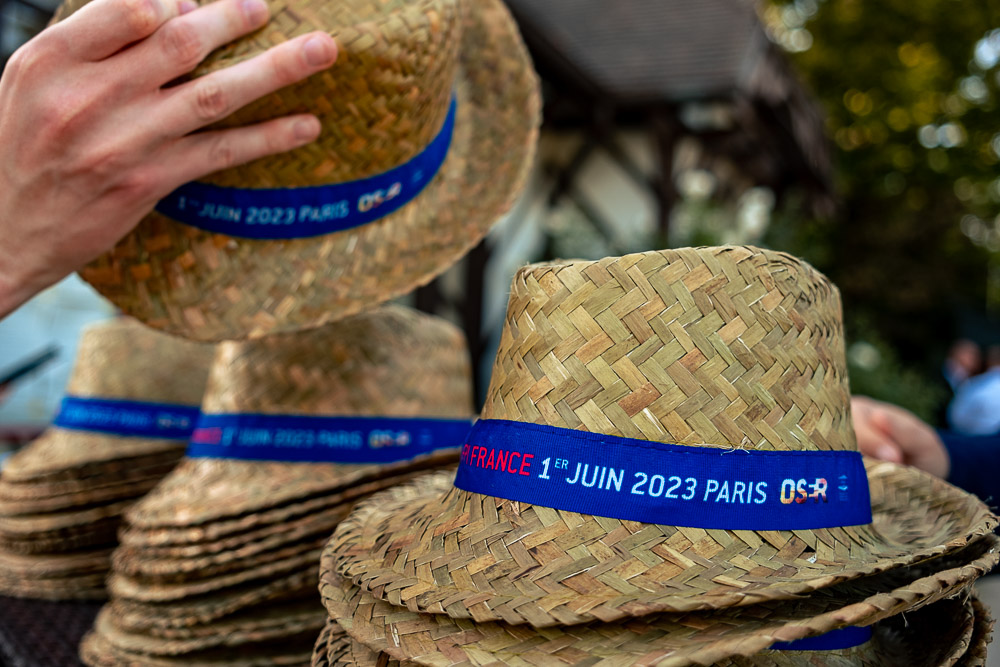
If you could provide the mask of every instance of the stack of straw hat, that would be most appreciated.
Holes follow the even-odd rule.
[[[448,322],[397,306],[388,306],[313,330],[219,345],[202,407],[203,415],[187,458],[157,488],[128,512],[108,585],[113,600],[100,613],[93,632],[83,641],[82,655],[87,664],[308,664],[313,643],[326,618],[316,590],[320,554],[326,539],[359,498],[457,460],[457,450],[469,428],[473,411],[470,366],[463,334]],[[300,447],[287,444],[282,460],[269,460],[270,452],[254,448],[235,454],[230,439],[199,453],[197,443],[218,441],[209,422],[240,415],[256,428],[262,416],[289,421],[289,433],[300,428],[344,429],[340,420],[364,420],[380,433],[394,432],[384,447],[400,449],[382,463],[337,463],[337,448],[347,440],[330,438],[331,445]],[[422,440],[432,425],[438,424],[440,440]],[[394,425],[400,420],[417,423],[403,435]]]
[[[788,255],[740,246],[650,252],[596,261],[526,267],[516,274],[486,405],[463,450],[458,474],[427,475],[367,499],[338,527],[323,553],[320,589],[330,617],[313,655],[313,664],[528,665],[639,664],[678,665],[980,665],[991,621],[969,593],[972,582],[997,563],[996,519],[980,501],[936,478],[893,464],[861,461],[851,424],[839,296],[835,287],[808,265]]]
[[[183,456],[188,436],[193,429],[211,361],[212,346],[169,337],[125,318],[90,327],[84,332],[62,409],[53,426],[6,462],[0,478],[0,593],[22,597],[53,599],[104,599],[104,580],[109,568],[109,556],[123,511],[167,474]]]

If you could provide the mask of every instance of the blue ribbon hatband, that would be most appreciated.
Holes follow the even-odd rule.
[[[872,516],[867,476],[860,453],[844,451],[764,451],[683,446],[505,420],[479,420],[472,429],[463,448],[454,486],[466,491],[585,514],[651,523],[708,529],[749,530],[795,530],[871,524]]]
[[[198,406],[177,405],[113,399],[87,398],[67,395],[62,401],[60,409],[53,423],[57,427],[75,430],[97,432],[129,437],[140,437],[154,439],[187,440],[192,433],[200,411]]]
[[[413,200],[432,181],[443,165],[450,148],[455,121],[456,101],[452,99],[444,124],[438,134],[425,149],[407,162],[381,174],[349,182],[327,185],[290,188],[254,189],[223,187],[201,182],[190,182],[175,190],[156,205],[156,210],[169,218],[207,231],[251,239],[284,239],[314,237],[356,227],[381,219]]]
[[[847,649],[859,646],[871,640],[873,636],[873,630],[871,626],[861,627],[850,626],[821,635],[788,642],[777,642],[771,645],[770,649],[786,651],[790,650],[797,651],[823,651]]]
[[[463,444],[471,426],[471,420],[376,417],[324,417],[289,415],[239,414],[207,414],[201,416],[189,443],[187,455],[194,458],[215,458],[296,462],[360,464],[365,463],[387,463],[406,460],[442,449],[457,448]]]

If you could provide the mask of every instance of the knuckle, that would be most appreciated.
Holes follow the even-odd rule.
[[[156,181],[148,170],[139,169],[137,168],[128,171],[121,175],[118,181],[117,190],[123,194],[127,199],[137,201],[155,198],[157,187]]]
[[[160,15],[159,6],[156,0],[117,0],[120,4],[124,21],[128,30],[133,34],[149,35],[160,25]]]
[[[188,69],[192,68],[199,63],[203,56],[200,36],[194,24],[181,20],[176,20],[169,23],[164,30],[164,47],[168,57],[178,64]]]
[[[94,177],[105,180],[110,178],[117,181],[127,179],[132,172],[126,168],[127,159],[124,152],[116,148],[105,148],[101,150],[95,150],[82,157],[80,161],[81,170]]]
[[[271,55],[271,65],[274,78],[280,84],[286,85],[294,82],[301,78],[304,68],[301,62],[301,59],[287,49],[284,49]]]
[[[47,95],[34,112],[34,116],[39,126],[58,140],[67,141],[85,127],[98,111],[97,99],[89,95],[77,94],[67,91],[56,94]]]
[[[196,85],[194,98],[195,112],[200,119],[207,122],[215,121],[224,117],[230,112],[230,104],[229,97],[220,85],[209,81]]]
[[[40,74],[39,70],[44,68],[45,55],[44,50],[40,45],[40,39],[36,39],[17,49],[9,58],[5,67],[5,76],[33,78],[36,74]]]
[[[227,169],[238,164],[238,156],[233,142],[227,133],[222,133],[211,141],[208,151],[208,158],[211,165],[217,170]]]

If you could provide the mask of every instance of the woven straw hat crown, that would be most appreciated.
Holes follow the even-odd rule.
[[[246,413],[320,415],[469,417],[472,413],[468,354],[463,334],[450,323],[397,306],[385,306],[326,327],[290,334],[273,335],[256,341],[220,343],[202,405],[203,413]]]
[[[144,401],[192,405],[200,404],[214,346],[169,336],[144,326],[129,318],[119,318],[88,327],[82,334],[75,363],[67,388],[67,393],[75,396],[115,399],[139,399]]]
[[[584,263],[527,267],[516,275],[483,417],[530,422],[620,436],[688,445],[777,450],[853,450],[857,449],[849,412],[849,398],[838,289],[807,264],[787,254],[743,247],[666,250]]]
[[[279,13],[268,28],[217,51],[194,72],[196,76],[240,62],[274,46],[276,35],[292,36],[315,26],[328,26],[339,47],[337,65],[314,78],[264,98],[234,113],[220,125],[237,126],[305,110],[320,114],[325,128],[319,140],[279,158],[261,160],[250,166],[224,171],[202,180],[220,185],[236,187],[281,187],[345,182],[380,173],[405,162],[427,146],[443,125],[454,87],[461,33],[461,8],[458,0],[345,0],[336,2],[306,3],[298,9],[307,13],[307,18],[297,20],[293,11]]]

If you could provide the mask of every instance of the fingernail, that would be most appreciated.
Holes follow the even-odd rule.
[[[307,143],[316,139],[320,131],[320,122],[314,117],[296,120],[293,129],[294,137],[299,141],[303,143]]]
[[[254,26],[261,25],[267,21],[269,14],[269,10],[268,6],[264,0],[243,0],[242,5],[242,9],[249,23]]]
[[[183,15],[192,11],[198,8],[198,4],[190,0],[182,0],[179,4],[179,14]]]
[[[333,56],[333,51],[331,47],[329,37],[314,36],[306,41],[304,47],[304,51],[307,63],[314,67],[319,67],[328,64],[331,60]]]

